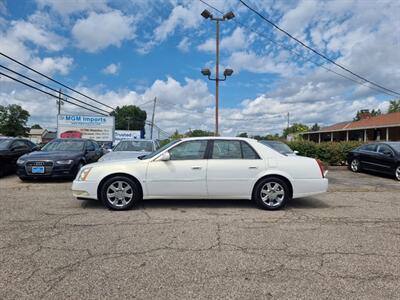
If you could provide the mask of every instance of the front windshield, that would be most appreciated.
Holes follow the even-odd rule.
[[[114,149],[113,151],[137,151],[152,152],[153,150],[153,145],[152,141],[121,141]]]
[[[289,146],[284,143],[278,142],[273,142],[261,141],[261,143],[275,150],[280,153],[285,154],[289,154],[293,153],[293,151]]]
[[[179,138],[178,140],[174,140],[167,144],[157,150],[156,151],[144,156],[138,158],[143,159],[149,159],[156,156],[157,155],[162,152],[166,149],[170,147],[180,141]]]
[[[47,152],[56,151],[83,151],[85,141],[73,140],[55,140],[45,145],[42,149],[42,151],[49,151]]]
[[[11,141],[10,139],[0,139],[0,150],[4,150],[8,149],[8,147]]]

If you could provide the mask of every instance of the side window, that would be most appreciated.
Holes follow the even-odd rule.
[[[377,145],[375,144],[369,144],[364,146],[363,147],[362,145],[361,150],[365,151],[376,152]]]
[[[191,160],[204,159],[206,147],[207,147],[207,140],[199,140],[197,141],[190,141],[184,142],[176,146],[169,150],[171,160]]]
[[[212,159],[242,159],[242,153],[241,148],[240,141],[218,140],[214,140],[212,156]]]
[[[383,145],[379,145],[378,152],[382,154],[393,153],[393,152],[389,146],[382,144]]]
[[[18,141],[15,141],[12,143],[11,148],[22,149],[28,148],[26,144],[22,141],[20,140],[16,140]]]
[[[90,141],[86,141],[86,150],[90,151],[94,151],[95,149],[93,143]]]
[[[100,148],[97,142],[93,141],[91,141],[93,145],[95,150],[98,150]]]
[[[242,141],[241,143],[242,149],[243,159],[259,159],[260,157],[258,155],[247,143]]]

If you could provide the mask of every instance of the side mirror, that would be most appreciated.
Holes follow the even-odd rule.
[[[41,147],[39,146],[34,146],[32,149],[32,151],[40,151],[41,149]]]
[[[167,150],[167,152],[164,152],[159,158],[160,161],[169,161],[171,157],[170,158],[170,154]]]
[[[384,151],[383,154],[389,157],[392,157],[392,152],[390,151]]]
[[[299,151],[295,150],[292,152],[296,155],[299,154]]]

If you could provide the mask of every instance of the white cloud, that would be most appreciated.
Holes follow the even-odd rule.
[[[44,7],[49,7],[53,10],[62,15],[67,15],[80,12],[89,10],[96,11],[104,11],[108,9],[107,4],[107,0],[36,0],[39,6]]]
[[[77,43],[77,47],[81,48],[89,52],[95,52],[112,45],[115,46],[120,47],[124,40],[133,39],[135,30],[134,23],[134,17],[123,15],[121,11],[116,10],[105,13],[99,13],[91,12],[87,18],[78,20],[72,28],[72,34]]]
[[[188,52],[191,45],[191,42],[188,37],[184,37],[179,43],[177,46],[178,49],[183,52]]]
[[[220,42],[220,49],[227,51],[233,51],[243,49],[249,49],[254,41],[256,37],[254,33],[248,33],[241,27],[237,27],[230,36],[223,37]],[[216,45],[216,39],[207,39],[205,42],[197,47],[198,50],[203,51],[214,52]]]
[[[120,64],[118,64],[120,63],[116,64],[113,63],[109,65],[102,70],[103,73],[105,74],[112,75],[116,75],[118,74],[120,69]]]

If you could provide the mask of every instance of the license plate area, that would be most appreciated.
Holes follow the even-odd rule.
[[[33,166],[32,169],[32,171],[30,171],[34,174],[43,174],[45,170],[43,166]]]

